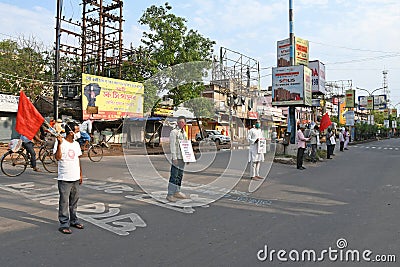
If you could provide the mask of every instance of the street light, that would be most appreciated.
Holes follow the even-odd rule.
[[[368,96],[373,96],[373,94],[374,92],[379,90],[384,89],[383,87],[375,89],[371,92],[369,90],[357,87],[356,88],[356,89],[365,91],[370,95]]]

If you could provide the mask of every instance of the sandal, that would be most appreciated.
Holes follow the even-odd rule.
[[[84,225],[79,223],[77,224],[71,224],[71,228],[72,227],[79,229],[84,229]]]
[[[61,227],[58,229],[61,233],[66,234],[72,234],[72,231],[67,227]]]

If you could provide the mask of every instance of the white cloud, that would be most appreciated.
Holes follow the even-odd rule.
[[[50,45],[54,42],[55,38],[55,23],[54,14],[48,10],[44,8],[36,6],[34,8],[30,7],[29,9],[19,8],[15,6],[2,3],[0,3],[0,25],[2,25],[1,32],[15,37],[26,36],[33,36],[37,38],[41,41],[46,45]]]

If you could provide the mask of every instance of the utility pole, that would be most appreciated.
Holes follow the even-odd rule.
[[[56,31],[55,52],[55,64],[54,75],[53,96],[53,114],[54,120],[58,120],[58,109],[59,89],[59,81],[60,59],[60,43],[61,33],[60,29],[61,27],[60,23],[61,17],[62,0],[57,0],[57,8],[56,27]]]
[[[290,53],[290,65],[294,67],[295,60],[294,49],[295,41],[293,25],[293,0],[289,0],[289,25]],[[295,144],[296,125],[295,112],[296,109],[295,106],[289,106],[289,122],[288,126],[290,130],[291,135],[290,136],[290,142],[291,144]]]

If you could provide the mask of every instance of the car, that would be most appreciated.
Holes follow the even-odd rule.
[[[148,132],[145,135],[145,142],[148,146],[152,147],[156,147],[160,145],[160,138],[157,132],[156,133],[152,133]]]
[[[228,136],[223,135],[220,131],[216,130],[205,130],[206,137],[210,139],[215,142],[216,145],[225,144],[227,144],[231,142],[231,138]],[[197,136],[196,139],[197,141]]]

